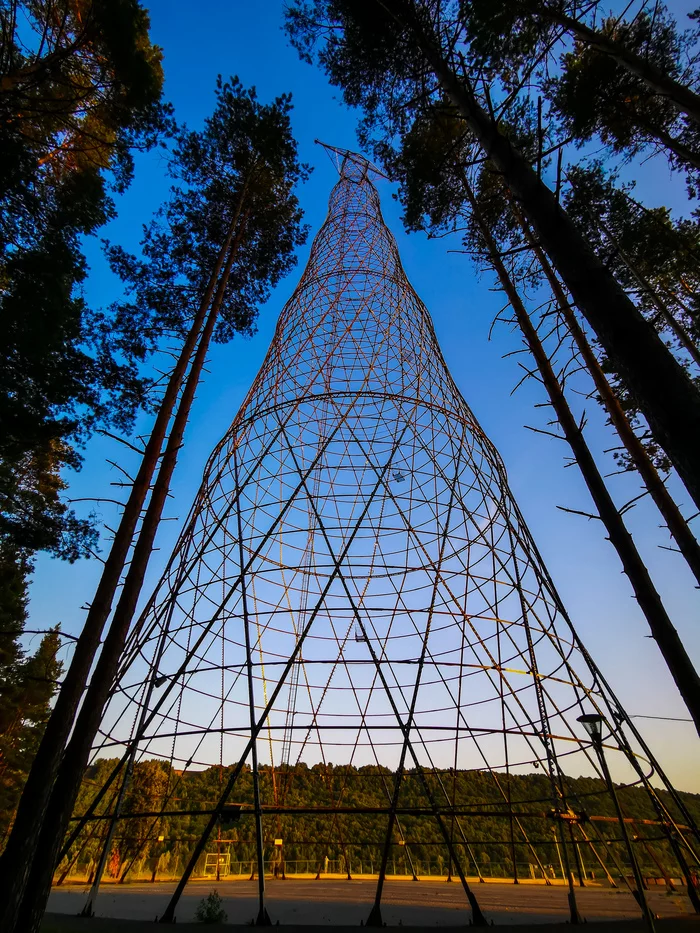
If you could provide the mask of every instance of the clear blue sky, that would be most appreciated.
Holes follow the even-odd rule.
[[[490,323],[504,302],[487,275],[481,277],[467,256],[447,251],[460,245],[403,233],[391,184],[379,184],[385,218],[397,239],[407,274],[432,315],[446,360],[460,389],[505,460],[514,493],[578,630],[630,713],[674,717],[688,717],[628,587],[600,525],[557,510],[558,505],[588,510],[591,504],[576,469],[564,469],[565,446],[524,429],[525,424],[544,426],[545,413],[532,407],[543,398],[534,382],[510,396],[521,375],[516,358],[503,355],[520,347],[518,337],[501,324],[488,341]],[[153,40],[163,48],[167,97],[174,103],[177,118],[196,129],[213,107],[216,76],[237,74],[246,85],[255,84],[263,101],[290,90],[294,98],[293,126],[302,158],[315,166],[312,177],[299,194],[313,236],[325,217],[328,194],[337,177],[333,165],[313,140],[318,137],[336,146],[356,148],[355,115],[343,106],[321,72],[300,62],[281,31],[282,2],[251,3],[210,0],[195,6],[187,0],[144,0],[151,13]],[[232,420],[266,352],[278,313],[291,293],[308,254],[308,246],[300,251],[298,268],[279,287],[261,311],[257,336],[216,348],[197,401],[176,474],[169,514],[183,520],[198,486],[206,457]],[[642,504],[630,515],[630,523],[676,625],[695,659],[700,660],[698,598],[682,560],[657,545],[665,543],[654,512]],[[85,614],[79,608],[92,597],[100,568],[97,560],[70,565],[41,557],[31,590],[30,629],[61,623],[66,632],[78,632]],[[135,182],[119,202],[119,218],[101,233],[129,248],[136,249],[142,226],[168,193],[162,154],[153,153],[138,159]],[[700,791],[700,743],[691,724],[639,719],[637,723],[681,789]],[[82,473],[69,476],[71,497],[114,496],[119,474],[105,459],[125,459],[114,443],[96,439],[87,447]],[[96,242],[87,248],[92,270],[86,289],[90,301],[105,305],[118,294],[118,284],[106,269]],[[649,162],[640,176],[640,189],[653,204],[663,193],[669,177]],[[174,520],[163,527],[149,578],[152,587],[180,524]],[[610,445],[594,406],[590,404],[591,442],[597,451]],[[637,494],[637,484],[625,478],[610,481],[620,504]],[[98,513],[113,527],[114,513],[105,505]]]

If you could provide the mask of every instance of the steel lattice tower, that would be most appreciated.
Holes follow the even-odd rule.
[[[271,843],[266,821],[306,810],[292,806],[295,764],[316,764],[318,812],[341,843],[347,811],[364,814],[361,783],[332,788],[323,771],[329,760],[363,766],[383,796],[382,858],[372,923],[381,922],[381,890],[392,845],[402,844],[410,859],[403,801],[411,786],[411,817],[432,821],[468,897],[475,923],[484,919],[466,874],[481,874],[470,841],[470,817],[480,806],[456,797],[454,774],[479,770],[490,782],[488,815],[508,822],[512,839],[541,859],[527,829],[527,810],[546,812],[561,844],[569,879],[584,841],[595,855],[596,822],[586,830],[576,815],[596,810],[596,796],[582,802],[570,791],[566,775],[600,774],[598,757],[576,717],[597,710],[605,721],[605,747],[616,779],[645,786],[687,880],[696,831],[692,819],[578,639],[508,488],[506,469],[447,371],[429,316],[403,271],[394,239],[383,221],[369,162],[345,152],[325,223],[315,239],[307,268],[281,315],[266,359],[233,424],[210,458],[199,493],[161,581],[131,634],[94,756],[121,757],[101,791],[77,824],[72,843],[111,813],[105,857],[116,825],[135,815],[122,807],[130,773],[138,760],[160,757],[174,768],[157,807],[173,820],[184,774],[219,765],[216,803],[201,812],[207,816],[165,919],[172,919],[177,900],[201,853],[221,835],[221,819],[237,800],[241,776],[252,782],[252,799],[243,809],[255,822],[261,922],[268,920],[264,899],[264,853]],[[537,800],[513,800],[509,775],[533,771],[547,777]],[[650,781],[666,786],[672,798],[657,795]],[[568,903],[576,920],[575,891],[571,880]]]

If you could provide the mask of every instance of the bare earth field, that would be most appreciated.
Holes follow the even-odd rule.
[[[375,894],[376,880],[275,880],[267,882],[267,907],[272,923],[303,928],[309,925],[356,927],[366,921]],[[470,916],[463,890],[458,882],[422,880],[418,882],[389,880],[385,885],[382,903],[383,919],[387,925],[429,928],[467,925]],[[483,884],[476,882],[473,887],[486,918],[497,925],[526,924],[533,925],[565,923],[568,918],[566,887],[492,882]],[[164,911],[175,884],[155,884],[103,885],[96,907],[96,916],[124,921],[150,921],[149,926]],[[215,881],[191,881],[182,897],[177,911],[178,929],[192,920],[199,901],[215,887],[223,898],[229,925],[248,925],[257,913],[257,882],[241,881]],[[114,930],[130,933],[131,923],[109,924],[74,920],[85,901],[88,887],[71,885],[52,890],[45,929],[52,932],[90,929],[97,933]],[[640,915],[636,902],[628,891],[590,886],[576,891],[580,912],[587,921],[636,920]],[[700,932],[688,898],[680,894],[667,895],[662,888],[648,892],[651,908],[659,917],[688,921],[684,923],[662,923],[660,928],[677,927]],[[140,922],[133,929],[143,928]]]

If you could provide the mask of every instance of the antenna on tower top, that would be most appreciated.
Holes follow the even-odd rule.
[[[329,156],[332,160],[339,174],[342,173],[342,169],[343,163],[347,160],[354,163],[365,171],[368,175],[371,173],[386,180],[389,180],[388,176],[383,172],[373,163],[361,154],[348,149],[333,146],[325,143],[318,139],[313,141],[324,148]]]

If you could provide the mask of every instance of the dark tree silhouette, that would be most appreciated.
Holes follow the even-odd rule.
[[[136,409],[143,404],[147,382],[138,375],[144,349],[134,337],[133,323],[89,308],[79,291],[87,270],[82,243],[114,214],[109,188],[123,189],[131,179],[133,148],[151,148],[170,127],[169,108],[161,103],[162,75],[159,50],[150,43],[148,16],[137,0],[55,0],[49,4],[7,0],[0,11],[0,268],[0,544],[26,576],[32,569],[31,554],[41,550],[72,561],[91,552],[97,533],[60,501],[62,467],[80,468],[79,446],[96,427],[129,428]]]

